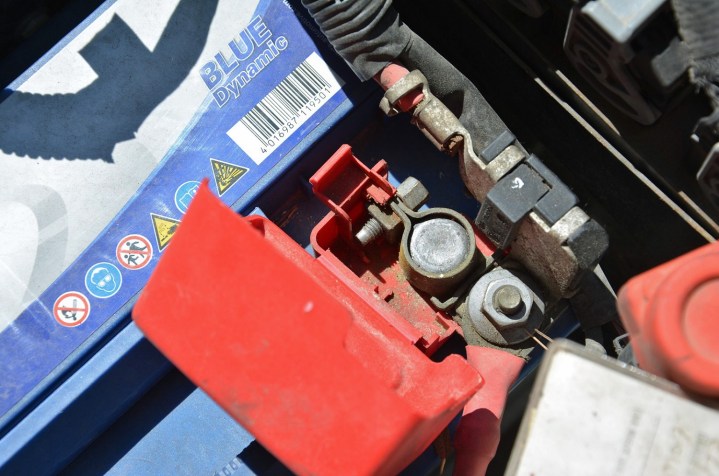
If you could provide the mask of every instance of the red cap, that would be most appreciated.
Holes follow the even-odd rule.
[[[647,370],[674,381],[689,390],[708,396],[719,397],[719,242],[703,247],[634,278],[621,289],[619,297],[619,308],[622,319],[630,333],[639,364]]]

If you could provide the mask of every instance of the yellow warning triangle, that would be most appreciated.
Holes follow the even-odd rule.
[[[210,158],[213,173],[219,194],[221,196],[243,176],[249,169],[244,167]]]
[[[176,231],[180,221],[175,219],[151,213],[152,222],[156,240],[158,245],[159,251],[162,251],[168,244]]]

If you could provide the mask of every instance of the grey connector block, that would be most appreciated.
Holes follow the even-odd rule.
[[[480,210],[476,223],[485,234],[501,249],[509,246],[522,219],[533,209],[549,226],[553,225],[578,203],[577,198],[565,184],[535,156],[531,155],[525,162],[503,177],[490,191]]]
[[[534,207],[534,211],[538,213],[549,225],[553,225],[573,207],[578,203],[577,197],[571,191],[551,170],[542,163],[537,156],[531,155],[525,162],[541,175],[543,179],[551,188],[548,193],[541,198]]]
[[[521,220],[534,208],[537,201],[549,191],[549,186],[543,181],[541,176],[526,164],[521,164],[502,178],[488,193],[476,219],[476,223],[482,231],[498,248],[503,249],[507,248],[514,238]]]

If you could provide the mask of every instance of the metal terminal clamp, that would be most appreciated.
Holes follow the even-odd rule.
[[[369,218],[355,235],[356,240],[365,247],[382,235],[390,243],[399,245],[399,259],[400,267],[408,281],[416,288],[433,296],[443,297],[457,286],[478,267],[484,267],[483,259],[476,247],[474,231],[468,220],[455,211],[445,208],[432,208],[422,211],[418,211],[429,197],[428,191],[415,177],[409,177],[397,187],[397,193],[387,206],[381,207],[374,203],[370,203],[367,208]]]
[[[379,106],[388,116],[400,113],[399,101],[409,94],[421,90],[423,98],[411,111],[412,121],[437,148],[450,155],[459,155],[461,177],[471,193],[482,205],[475,224],[501,249],[510,249],[510,256],[536,276],[552,297],[568,297],[575,293],[584,275],[595,267],[608,245],[607,237],[602,227],[577,206],[577,200],[566,185],[534,156],[528,157],[509,130],[502,133],[479,156],[474,152],[471,135],[454,114],[431,92],[427,81],[420,71],[414,70],[388,88]],[[528,184],[526,180],[531,182],[531,193],[527,194],[522,190]]]
[[[372,201],[367,208],[369,218],[355,235],[355,237],[362,246],[367,246],[380,236],[384,235],[388,242],[394,244],[398,243],[402,230],[403,225],[400,216],[389,207],[382,207]],[[408,177],[397,187],[396,198],[400,200],[405,206],[411,210],[417,210],[426,202],[429,197],[429,193],[422,183],[414,177]]]
[[[408,281],[415,287],[433,296],[444,297],[458,286],[478,268],[485,268],[485,259],[476,247],[474,231],[470,223],[458,212],[445,208],[431,208],[417,213],[401,203],[392,203],[392,208],[402,220],[404,227],[399,249],[399,264]]]
[[[413,122],[434,145],[442,151],[453,155],[457,153],[458,147],[464,139],[469,136],[468,132],[462,125],[458,118],[451,112],[448,107],[431,93],[426,79],[420,71],[414,70],[405,76],[387,90],[380,102],[380,108],[387,116],[393,116],[401,112],[398,104],[401,99],[411,92],[420,90],[425,98],[413,109]]]

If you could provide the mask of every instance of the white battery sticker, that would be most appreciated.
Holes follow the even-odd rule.
[[[319,55],[314,52],[288,75],[229,130],[227,134],[258,166],[303,124],[310,119],[315,112],[341,88],[342,84]]]
[[[672,384],[634,368],[627,368],[613,360],[583,355],[584,350],[576,350],[564,343],[558,348],[551,348],[544,364],[548,371],[541,370],[506,474],[530,476],[566,474],[571,475],[719,475],[719,411],[699,404],[680,394]]]

